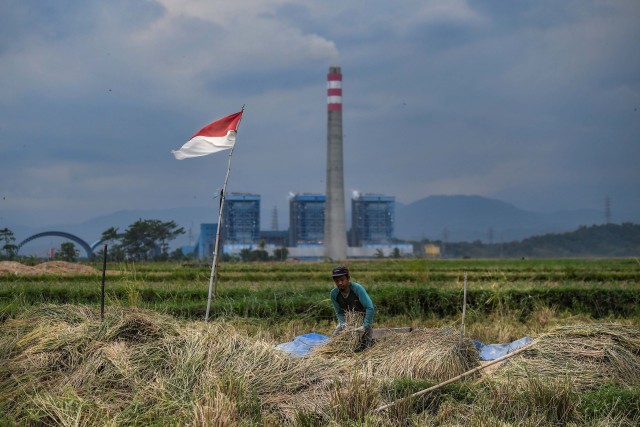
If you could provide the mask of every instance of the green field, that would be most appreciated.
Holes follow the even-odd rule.
[[[640,321],[640,262],[636,259],[574,259],[566,260],[409,260],[351,261],[352,279],[364,285],[376,304],[376,326],[415,326],[453,324],[461,321],[464,275],[467,274],[467,328],[477,328],[478,339],[502,341],[515,339],[524,334],[544,331],[546,327],[581,319],[588,321],[605,321],[618,320],[637,325]],[[211,318],[235,319],[239,322],[269,327],[273,331],[289,335],[281,326],[295,324],[297,333],[302,328],[326,333],[333,327],[334,317],[328,294],[333,285],[329,273],[333,265],[326,263],[288,263],[225,263],[218,266],[217,293],[211,304]],[[186,267],[171,263],[119,264],[108,264],[105,284],[107,305],[144,307],[184,319],[198,320],[205,317],[211,266]],[[4,318],[25,305],[45,303],[100,305],[102,264],[95,263],[97,275],[1,275],[0,301]],[[511,327],[494,330],[497,318]]]

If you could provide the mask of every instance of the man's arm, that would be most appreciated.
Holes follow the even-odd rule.
[[[337,295],[339,291],[337,288],[334,288],[331,293],[331,298],[334,309],[339,325],[340,326],[344,327],[346,324],[346,320],[344,311],[340,306],[337,301]]]
[[[360,302],[365,308],[365,315],[363,323],[363,328],[370,328],[374,318],[375,308],[373,303],[369,296],[364,287],[357,283],[351,282],[352,289],[357,296]]]

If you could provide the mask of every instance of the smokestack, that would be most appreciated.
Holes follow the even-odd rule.
[[[325,256],[333,260],[344,260],[347,256],[347,251],[343,167],[343,142],[342,119],[342,76],[340,67],[329,67],[329,72],[327,78],[327,105],[328,109],[327,138],[327,157],[326,200],[324,238],[324,248]]]

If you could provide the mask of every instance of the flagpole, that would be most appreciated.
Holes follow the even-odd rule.
[[[220,241],[220,233],[222,222],[223,210],[226,193],[226,188],[231,168],[231,159],[235,146],[235,142],[230,151],[228,158],[228,165],[223,186],[220,193],[220,199],[218,220],[212,265],[208,291],[208,298],[205,318],[205,322],[208,322],[209,318],[212,294],[217,298],[217,281],[216,272],[218,261]],[[237,123],[236,130],[239,128],[240,122]],[[244,112],[244,104],[241,111]],[[215,290],[213,287],[215,281]]]

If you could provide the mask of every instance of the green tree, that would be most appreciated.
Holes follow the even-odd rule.
[[[110,228],[102,232],[100,240],[107,244],[107,259],[111,261],[115,261],[117,262],[125,260],[125,253],[121,243],[120,242],[121,236],[118,231],[120,230],[115,227],[110,227]],[[98,252],[103,258],[104,245]]]
[[[55,255],[55,259],[58,259],[69,262],[75,262],[79,254],[79,250],[77,250],[74,243],[70,242],[65,242],[61,244],[60,249]]]
[[[0,255],[0,259],[5,258],[10,260],[14,259],[16,255],[18,250],[18,246],[14,244],[15,240],[16,240],[12,231],[6,227],[0,230],[0,240],[3,244],[1,248],[2,252]]]
[[[101,235],[101,240],[106,242],[110,242],[117,241],[119,240],[118,229],[119,228],[114,227],[110,227],[110,228],[104,231]]]
[[[269,259],[269,255],[267,251],[262,249],[257,249],[252,251],[251,250],[250,260],[253,261],[266,261]]]
[[[159,260],[168,259],[168,255],[169,242],[179,235],[186,233],[182,227],[177,227],[175,221],[144,220],[140,219],[128,227],[122,238],[122,246],[127,258],[138,261]]]
[[[279,261],[285,261],[288,257],[289,250],[285,247],[281,247],[283,248],[278,248],[274,250],[274,252],[273,259]]]
[[[184,253],[182,249],[183,248],[177,248],[171,253],[170,258],[171,260],[176,261],[184,261],[193,259],[193,254],[192,252],[186,255]]]
[[[239,254],[241,261],[245,262],[250,261],[251,261],[251,249],[245,248],[246,249],[242,249]]]

